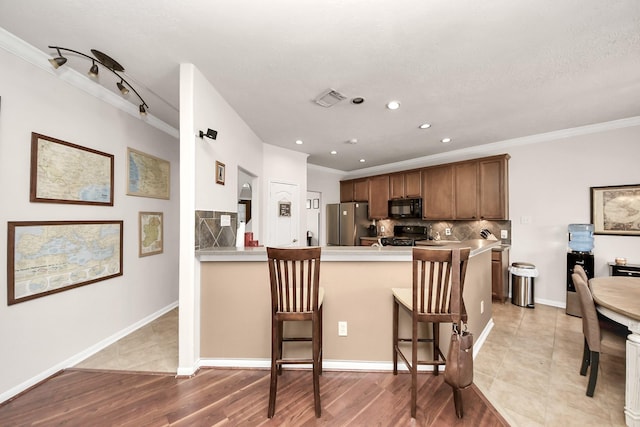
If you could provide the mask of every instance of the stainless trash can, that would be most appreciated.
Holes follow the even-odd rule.
[[[536,267],[533,264],[524,262],[514,262],[509,269],[511,276],[511,281],[512,287],[511,291],[512,295],[512,303],[521,307],[534,308],[534,279],[538,274]]]

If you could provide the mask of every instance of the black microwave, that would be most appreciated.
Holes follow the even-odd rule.
[[[422,218],[422,198],[409,198],[407,199],[393,199],[388,201],[388,214],[389,218]]]

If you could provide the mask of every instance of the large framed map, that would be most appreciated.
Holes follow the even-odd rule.
[[[155,198],[166,199],[170,199],[170,163],[167,161],[131,148],[127,148],[127,195]]]
[[[123,275],[123,221],[50,221],[8,222],[8,262],[7,266],[8,304],[10,305],[71,289],[118,276]]]
[[[30,202],[82,204],[113,206],[113,184],[114,156],[109,154],[36,133],[32,131],[31,151]]]
[[[623,235],[629,235],[636,236],[640,235],[640,184],[636,185],[630,185],[599,187],[591,187],[591,220],[594,225],[594,234]]]

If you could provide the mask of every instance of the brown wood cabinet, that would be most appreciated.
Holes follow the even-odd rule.
[[[369,177],[369,219],[384,219],[388,217],[389,184],[389,175],[380,175],[380,176]]]
[[[458,163],[454,165],[455,199],[455,210],[453,219],[482,220],[489,220],[508,219],[508,155],[502,155]]]
[[[478,218],[477,210],[478,190],[478,166],[476,161],[455,164],[454,169],[454,189],[455,198],[454,204],[455,210],[454,215],[454,219],[465,219],[472,220]]]
[[[369,187],[368,178],[363,178],[359,179],[340,181],[340,202],[368,202],[369,191],[368,190]]]
[[[479,219],[508,219],[508,183],[507,179],[508,171],[508,158],[502,157],[478,161],[479,192],[478,207]]]
[[[392,174],[389,176],[390,186],[390,195],[391,199],[421,197],[421,171],[419,170],[405,172]]]
[[[492,299],[497,300],[503,303],[508,299],[509,293],[509,276],[508,272],[509,262],[509,250],[492,250]]]
[[[454,217],[454,211],[453,207],[454,201],[454,192],[453,169],[451,164],[427,168],[422,171],[422,187],[423,209],[423,219],[432,220],[448,220]]]
[[[368,202],[370,219],[384,219],[388,217],[388,199],[423,197],[423,220],[509,220],[508,207],[508,154],[500,155],[401,172],[343,181],[340,182],[340,202]]]

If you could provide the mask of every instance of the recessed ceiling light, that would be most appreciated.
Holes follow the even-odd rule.
[[[297,140],[294,142],[298,145],[302,145],[303,143],[303,141],[301,140]]]
[[[387,104],[387,108],[391,110],[395,110],[399,108],[400,104],[398,101],[392,101]]]
[[[449,143],[453,140],[452,139],[447,137],[448,138],[444,138],[440,141],[443,143]]]
[[[365,162],[365,159],[360,159],[360,162],[363,163]]]
[[[419,126],[420,129],[427,129],[431,127],[431,124],[427,123],[424,123]]]
[[[351,101],[352,104],[354,104],[358,105],[363,103],[364,102],[364,98],[360,97],[354,97]]]
[[[330,154],[335,155],[337,154],[337,151],[336,150],[332,150],[330,153]]]

